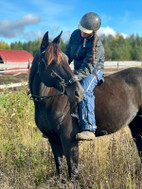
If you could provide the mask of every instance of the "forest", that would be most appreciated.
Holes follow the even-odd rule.
[[[106,36],[104,35],[100,36],[101,39],[105,49],[105,60],[108,61],[115,61],[113,60],[120,61],[130,61],[128,60],[142,61],[142,37],[133,34],[125,38],[121,35],[118,32],[114,38],[112,35]],[[40,47],[41,39],[37,39],[39,40],[24,42],[18,41],[20,42],[14,42],[9,45],[6,43],[2,41],[0,41],[0,49],[10,49],[21,50],[25,50],[29,52],[34,56],[36,52],[39,48]],[[62,50],[64,52],[69,41],[65,41],[61,40],[60,45],[60,47]]]

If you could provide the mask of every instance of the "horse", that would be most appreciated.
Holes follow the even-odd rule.
[[[29,97],[33,99],[35,108],[35,122],[40,131],[42,132],[44,137],[47,137],[51,146],[55,161],[57,172],[59,174],[61,174],[62,170],[61,164],[63,155],[66,157],[68,166],[69,174],[71,177],[71,174],[77,174],[78,170],[78,142],[74,140],[75,133],[79,132],[78,125],[78,121],[72,118],[70,113],[74,106],[83,99],[83,90],[81,86],[79,81],[74,81],[74,75],[70,68],[68,64],[66,55],[62,52],[58,46],[62,32],[50,43],[48,37],[48,32],[46,32],[42,40],[40,48],[34,57],[30,71],[29,78],[29,87],[31,96]]]
[[[67,161],[69,177],[78,175],[78,161],[79,157],[78,142],[75,138],[76,134],[81,131],[78,120],[71,116],[71,111],[74,106],[83,99],[83,91],[81,86],[78,81],[74,81],[74,76],[69,66],[65,55],[58,46],[60,40],[61,34],[55,38],[52,42],[49,42],[48,35],[48,31],[43,37],[40,49],[35,56],[32,65],[29,77],[29,86],[32,98],[33,98],[35,109],[35,122],[40,131],[47,137],[51,146],[55,161],[57,173],[60,175],[62,172],[62,157],[65,156]],[[119,72],[106,76],[103,84],[94,89],[95,101],[95,111],[97,127],[96,134],[95,132],[96,137],[102,136],[114,133],[128,125],[130,129],[138,150],[138,153],[142,163],[142,68],[129,68]]]

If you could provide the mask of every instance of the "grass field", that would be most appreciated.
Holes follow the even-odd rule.
[[[77,189],[81,188],[88,189],[142,189],[142,174],[140,164],[140,160],[137,153],[137,150],[129,131],[127,127],[119,132],[115,134],[108,136],[98,138],[93,142],[80,142],[79,147],[80,154],[79,161],[79,166],[80,172],[79,179],[70,181],[67,177],[66,161],[64,172],[60,179],[57,176],[52,152],[47,139],[44,139],[34,123],[34,109],[33,102],[29,100],[26,94],[26,89],[22,88],[14,92],[7,90],[3,91],[0,95],[0,189],[39,189],[58,188]]]

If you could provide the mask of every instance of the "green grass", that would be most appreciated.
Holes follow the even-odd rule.
[[[58,188],[81,188],[88,189],[86,188],[97,189],[142,189],[142,174],[140,166],[140,160],[138,156],[136,148],[129,131],[127,128],[115,134],[108,136],[98,138],[93,142],[80,142],[79,147],[80,154],[79,163],[80,174],[77,182],[74,178],[72,181],[68,180],[67,176],[66,166],[63,174],[60,179],[57,176],[52,152],[48,140],[43,138],[40,132],[37,128],[34,121],[34,106],[32,101],[27,96],[25,87],[16,91],[5,90],[0,95],[0,188],[5,189],[35,189]]]

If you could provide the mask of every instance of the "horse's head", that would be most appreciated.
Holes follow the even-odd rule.
[[[83,90],[79,82],[78,81],[72,82],[73,80],[74,75],[69,66],[67,62],[67,58],[65,54],[62,52],[58,46],[62,32],[61,32],[59,36],[58,36],[51,42],[50,43],[48,37],[48,33],[47,31],[42,40],[42,41],[40,49],[40,54],[39,71],[40,77],[42,82],[48,87],[53,87],[63,93],[61,94],[66,94],[68,97],[71,104],[72,105],[82,100],[83,98]]]

